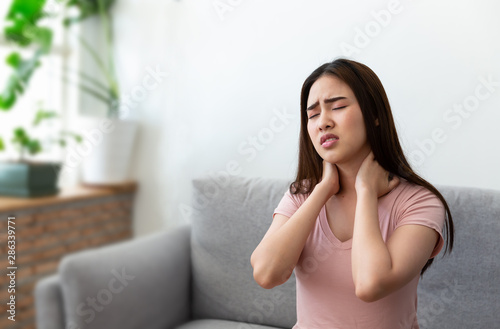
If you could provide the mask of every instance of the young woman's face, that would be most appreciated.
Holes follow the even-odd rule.
[[[337,164],[348,163],[360,157],[366,156],[370,149],[367,139],[365,126],[361,110],[357,101],[350,87],[337,77],[330,75],[324,75],[317,80],[311,87],[307,103],[307,116],[308,120],[307,127],[309,135],[314,146],[319,155],[328,162]]]

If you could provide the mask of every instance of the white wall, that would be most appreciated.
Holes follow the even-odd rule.
[[[299,124],[299,99],[302,82],[319,65],[343,55],[366,64],[378,74],[389,97],[401,141],[416,170],[432,183],[500,189],[499,125],[500,121],[500,22],[496,17],[500,10],[500,3],[493,1],[340,1],[184,0],[178,1],[140,0],[121,0],[115,8],[116,42],[119,72],[124,93],[132,93],[148,73],[146,67],[163,70],[167,76],[158,78],[159,84],[132,108],[131,116],[140,120],[142,126],[133,170],[140,183],[136,214],[136,235],[142,235],[164,227],[171,227],[183,222],[182,205],[189,204],[192,178],[224,170],[228,164],[239,166],[241,176],[293,178],[296,166]],[[393,13],[385,27],[378,23],[374,14],[389,8]],[[249,137],[261,137],[261,149],[251,156]],[[359,30],[373,31],[363,46]],[[342,50],[346,45],[359,46],[357,52],[348,54]],[[441,135],[425,153],[418,144],[430,147],[433,134]],[[472,113],[464,109],[462,118],[455,111],[460,106],[472,107]],[[232,11],[218,13],[215,6],[223,4]],[[481,86],[488,79],[494,81],[490,91]],[[277,113],[287,113],[281,122]],[[478,87],[480,100],[475,104]]]

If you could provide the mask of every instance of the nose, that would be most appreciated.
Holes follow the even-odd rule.
[[[327,111],[321,111],[318,122],[318,128],[321,132],[322,131],[326,130],[335,126],[334,122],[330,116]]]

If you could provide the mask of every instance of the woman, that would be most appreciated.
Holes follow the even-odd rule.
[[[272,224],[250,258],[256,282],[264,288],[269,289],[286,282],[295,268],[297,284],[297,323],[294,328],[309,329],[324,328],[414,329],[419,328],[416,316],[418,280],[444,245],[443,230],[447,240],[445,252],[453,248],[453,223],[449,207],[440,192],[412,170],[401,148],[384,88],[375,73],[363,64],[348,59],[337,59],[318,68],[304,81],[301,94],[301,125],[298,169],[296,178],[274,212]]]

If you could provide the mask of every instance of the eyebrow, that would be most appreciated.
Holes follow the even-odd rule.
[[[324,103],[332,103],[342,99],[347,99],[346,97],[342,96],[337,96],[339,97],[335,97],[327,99],[324,100]],[[306,111],[307,111],[314,109],[318,104],[319,106],[319,101],[318,101],[311,105],[312,106],[307,107]]]

